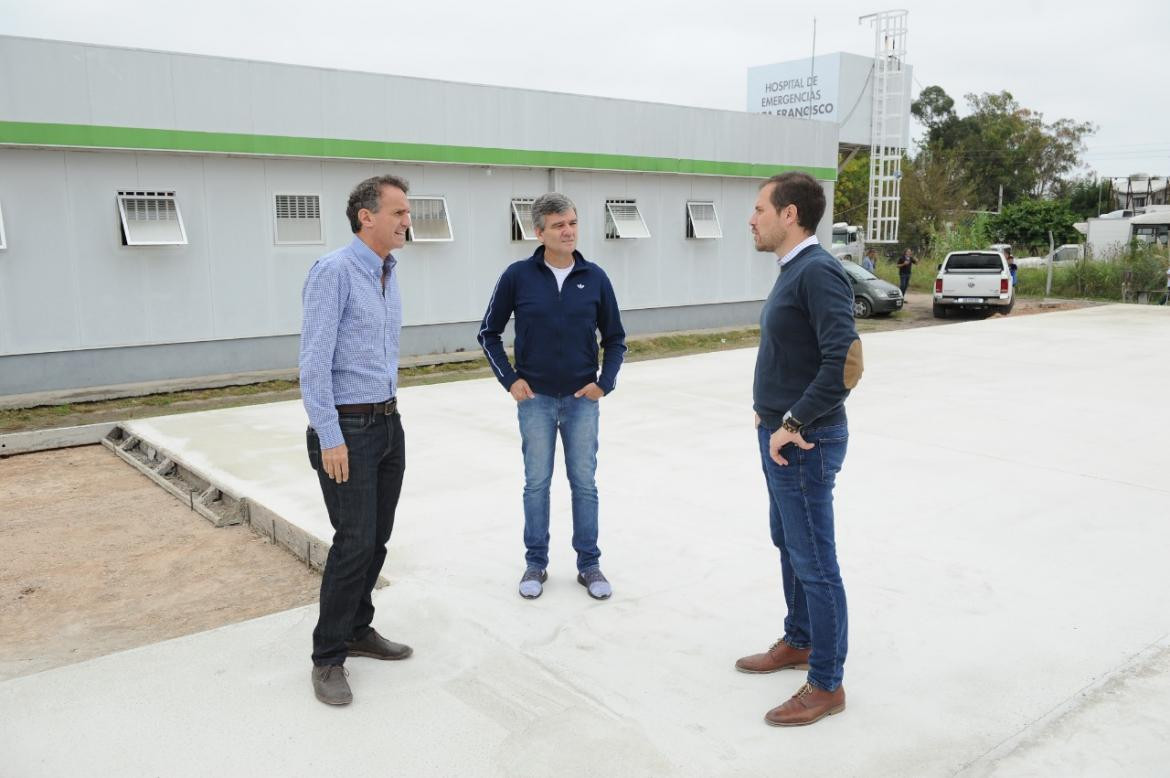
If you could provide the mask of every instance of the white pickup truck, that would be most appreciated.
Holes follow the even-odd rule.
[[[933,305],[934,318],[945,318],[950,311],[962,309],[987,310],[1004,314],[1010,313],[1014,304],[1014,290],[1007,261],[998,250],[971,250],[950,252],[940,266],[935,282]]]

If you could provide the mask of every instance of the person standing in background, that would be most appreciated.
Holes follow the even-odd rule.
[[[868,248],[865,253],[862,259],[862,267],[866,270],[872,273],[876,271],[876,250],[872,248]]]
[[[904,297],[905,297],[909,287],[913,267],[918,261],[914,256],[912,249],[906,248],[903,254],[896,263],[899,273],[899,287]]]

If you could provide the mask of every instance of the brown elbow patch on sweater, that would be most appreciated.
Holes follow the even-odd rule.
[[[862,375],[864,369],[861,339],[855,339],[850,346],[846,356],[844,370],[844,384],[845,388],[851,390],[858,384]]]

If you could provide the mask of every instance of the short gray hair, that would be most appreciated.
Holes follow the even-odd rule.
[[[408,184],[404,179],[387,174],[369,178],[357,184],[350,194],[347,205],[346,212],[353,233],[360,233],[361,226],[358,216],[360,210],[365,209],[373,213],[377,213],[380,207],[380,199],[382,188],[387,186],[400,189],[404,193],[408,193]]]
[[[532,217],[535,228],[544,230],[545,216],[559,214],[572,210],[576,212],[575,204],[565,195],[551,191],[536,198],[532,206]]]

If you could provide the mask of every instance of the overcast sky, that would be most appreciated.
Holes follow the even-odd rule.
[[[739,110],[744,110],[747,67],[809,56],[816,14],[816,53],[843,51],[872,56],[874,34],[857,18],[887,7],[855,2],[780,3],[757,0],[673,0],[562,2],[372,1],[298,3],[287,0],[204,0],[193,2],[125,0],[58,0],[52,3],[0,0],[0,33],[25,36],[216,55]],[[1085,159],[1102,176],[1138,173],[1170,174],[1170,95],[1165,86],[1170,63],[1170,1],[1128,0],[1113,3],[983,0],[977,3],[908,3],[908,59],[914,68],[916,90],[940,84],[965,113],[964,93],[1009,90],[1023,106],[1042,112],[1047,119],[1070,118],[1097,124]]]

